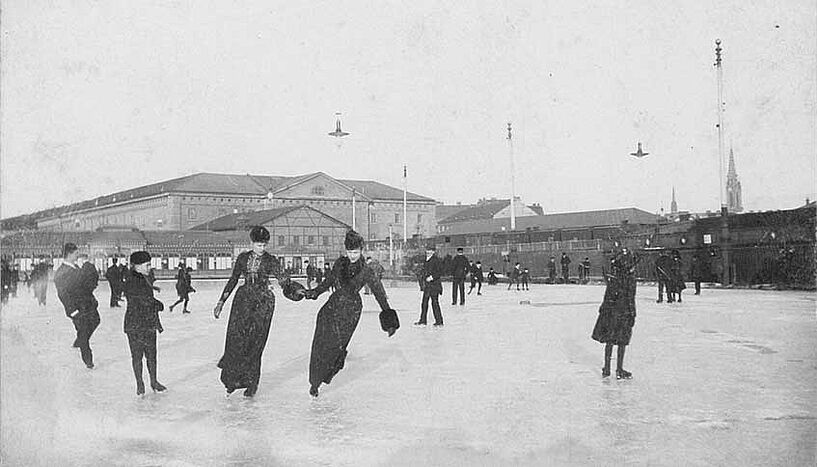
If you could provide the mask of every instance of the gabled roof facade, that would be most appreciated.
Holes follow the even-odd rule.
[[[313,211],[324,217],[328,218],[340,225],[349,228],[348,225],[324,213],[306,205],[299,205],[265,210],[231,214],[217,218],[194,227],[193,230],[227,231],[244,229],[251,226],[263,225],[292,212],[304,209]]]
[[[198,173],[185,176],[110,194],[72,204],[5,219],[3,225],[12,225],[35,226],[37,220],[113,204],[173,193],[209,193],[259,197],[267,196],[267,192],[280,193],[291,187],[304,183],[318,176],[323,176],[333,180],[349,189],[355,188],[362,199],[402,202],[404,192],[400,189],[369,180],[349,180],[335,179],[321,172],[289,177],[281,176],[242,174]],[[434,203],[434,199],[408,192],[406,200],[415,202]]]

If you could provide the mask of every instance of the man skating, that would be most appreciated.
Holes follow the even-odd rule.
[[[434,326],[443,326],[443,319],[439,303],[439,297],[443,292],[441,281],[441,277],[443,273],[443,268],[442,261],[436,256],[436,246],[431,244],[426,247],[426,259],[424,263],[420,274],[421,282],[421,288],[423,292],[421,307],[421,313],[419,321],[413,324],[418,325],[427,325],[428,303],[430,299],[435,321]]]
[[[66,243],[63,252],[64,261],[55,273],[55,281],[58,297],[63,304],[66,314],[72,321],[75,327],[77,336],[72,346],[80,349],[81,357],[87,368],[94,369],[93,355],[89,340],[100,323],[100,318],[98,312],[98,303],[93,294],[98,282],[98,277],[95,269],[91,263],[87,263],[90,267],[81,267],[77,262],[79,255],[77,246],[72,243]]]
[[[459,305],[465,305],[465,294],[464,285],[466,276],[469,270],[469,264],[468,260],[463,253],[463,248],[457,248],[457,252],[452,261],[452,305],[457,305],[457,295],[459,292]]]

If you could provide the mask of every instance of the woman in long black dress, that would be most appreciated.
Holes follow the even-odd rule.
[[[602,377],[610,377],[610,364],[613,345],[618,346],[616,379],[630,379],[633,375],[623,368],[624,357],[626,348],[630,341],[636,316],[635,297],[636,288],[635,271],[636,262],[626,248],[616,255],[611,262],[611,274],[604,276],[607,282],[604,298],[599,310],[599,314],[592,333],[592,339],[605,344],[604,366],[602,370]]]
[[[236,259],[232,274],[214,310],[215,319],[219,318],[224,304],[237,284],[239,278],[244,277],[244,284],[239,287],[233,300],[226,335],[224,353],[217,366],[222,369],[221,380],[229,394],[240,388],[245,388],[244,395],[251,398],[256,393],[259,381],[262,356],[268,337],[276,299],[270,288],[270,278],[276,278],[282,287],[287,287],[289,282],[280,265],[278,259],[265,251],[270,235],[266,228],[258,226],[251,229],[252,250],[241,253]]]
[[[362,303],[359,291],[365,284],[369,286],[382,310],[380,317],[381,327],[390,337],[400,325],[395,311],[390,308],[386,294],[380,280],[362,258],[363,238],[356,232],[351,230],[346,233],[345,246],[348,256],[342,256],[335,261],[332,271],[316,288],[305,291],[306,298],[314,299],[334,285],[335,290],[318,312],[312,346],[309,372],[310,394],[317,398],[321,383],[329,384],[333,378],[344,366],[348,345],[359,321],[362,309]]]

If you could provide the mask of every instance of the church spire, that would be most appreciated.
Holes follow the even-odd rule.
[[[728,171],[727,178],[737,177],[735,166],[733,148],[730,147],[730,154],[728,166]]]
[[[672,190],[671,213],[675,215],[678,211],[678,210],[675,193],[675,188],[673,185]]]
[[[734,155],[733,148],[730,147],[730,152],[726,184],[727,198],[727,207],[730,212],[740,212],[743,210],[742,201],[741,182],[739,181],[735,166]]]

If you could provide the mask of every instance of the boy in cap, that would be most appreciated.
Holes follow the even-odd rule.
[[[137,395],[142,395],[146,392],[142,376],[142,358],[146,360],[152,389],[156,392],[165,391],[166,387],[157,381],[157,332],[163,331],[158,312],[164,310],[164,304],[153,297],[154,289],[148,279],[151,257],[147,251],[137,251],[130,255],[131,272],[126,277],[123,289],[127,302],[127,307],[124,319],[124,331],[127,335],[132,359],[132,365],[137,387]]]

